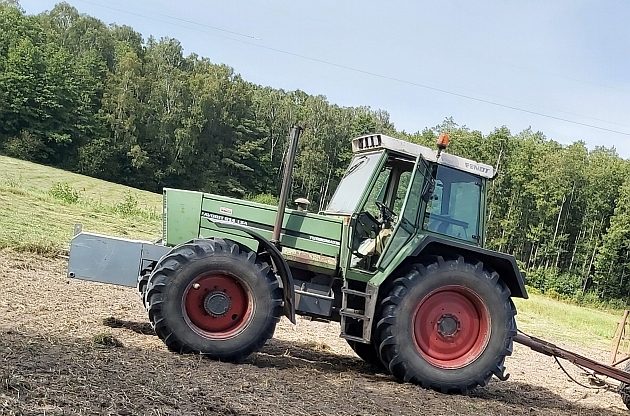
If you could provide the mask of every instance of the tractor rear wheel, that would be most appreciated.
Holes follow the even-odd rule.
[[[200,353],[215,359],[236,362],[259,350],[273,334],[282,313],[282,292],[276,277],[267,264],[257,259],[256,253],[240,249],[238,244],[228,240],[216,239],[203,240],[199,239],[175,248],[157,264],[148,282],[145,296],[151,323],[157,334],[170,350],[181,353]]]
[[[403,276],[393,282],[389,291],[381,301],[379,319],[376,326],[376,334],[381,360],[394,376],[403,381],[411,382],[446,393],[465,393],[478,386],[485,386],[493,374],[502,377],[505,357],[512,354],[512,339],[516,334],[515,309],[511,301],[509,290],[499,278],[498,274],[487,269],[482,262],[471,263],[462,257],[446,261],[438,255],[431,262],[416,264]]]

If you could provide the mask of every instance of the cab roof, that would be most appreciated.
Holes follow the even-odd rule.
[[[358,137],[352,140],[352,147],[353,153],[360,153],[382,149],[388,150],[414,157],[421,155],[425,160],[447,166],[479,176],[490,179],[494,178],[494,169],[492,166],[454,155],[442,152],[438,160],[437,155],[437,151],[430,148],[381,134],[371,134]]]

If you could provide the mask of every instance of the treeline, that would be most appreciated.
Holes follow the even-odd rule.
[[[322,96],[313,96],[300,91],[287,92],[259,86],[245,81],[228,66],[215,64],[197,55],[184,56],[180,43],[174,39],[146,40],[130,27],[105,24],[95,18],[82,14],[66,3],[61,3],[48,13],[29,16],[5,3],[0,10],[0,148],[7,154],[154,191],[166,186],[198,189],[241,197],[277,193],[279,172],[289,126],[296,121],[306,127],[296,171],[296,185],[300,194],[315,201],[326,200],[334,189],[334,182],[350,156],[348,137],[378,130],[394,132],[387,113],[364,108],[344,108],[331,104]]]
[[[292,194],[309,198],[313,209],[324,208],[351,156],[349,139],[365,133],[383,132],[433,147],[437,132],[450,131],[452,142],[450,152],[498,166],[501,174],[489,187],[488,235],[489,247],[514,254],[528,274],[531,285],[551,294],[589,300],[625,299],[630,291],[630,193],[629,166],[613,149],[599,148],[589,151],[581,141],[565,147],[530,129],[514,135],[504,126],[487,135],[457,125],[452,119],[413,135],[395,131],[387,113],[364,107],[342,107],[329,103],[325,97],[264,87],[247,82],[226,65],[218,65],[198,55],[184,55],[180,43],[174,39],[145,39],[130,27],[105,24],[62,2],[49,12],[31,17],[7,0],[0,0],[0,152],[10,155],[153,191],[166,186],[199,190],[245,198],[269,200],[278,192],[288,129],[295,122],[307,127],[301,141]]]

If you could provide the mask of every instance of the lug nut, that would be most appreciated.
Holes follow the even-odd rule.
[[[198,289],[200,288],[200,284],[198,283],[194,283],[193,285],[193,289]]]

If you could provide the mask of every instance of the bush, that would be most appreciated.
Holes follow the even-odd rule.
[[[113,211],[120,214],[124,216],[132,216],[136,215],[139,210],[138,205],[138,201],[136,197],[129,192],[128,192],[122,201],[117,203],[113,207]]]
[[[537,289],[541,292],[550,296],[558,298],[565,297],[573,297],[581,288],[581,277],[575,274],[561,273],[556,269],[551,268],[549,269],[538,269],[527,273],[527,283],[528,285]]]
[[[0,150],[5,154],[9,156],[25,160],[40,162],[46,161],[48,154],[48,149],[41,138],[26,131],[22,131],[19,135],[8,139],[4,144]]]
[[[78,191],[71,187],[68,183],[64,183],[58,182],[49,190],[49,194],[54,198],[69,204],[73,204],[78,202],[80,197],[79,191]]]
[[[100,209],[104,209],[115,213],[125,217],[139,217],[149,219],[159,219],[160,215],[154,211],[144,208],[140,206],[137,197],[130,192],[127,192],[124,197],[123,200],[111,206],[100,205]]]
[[[526,283],[528,292],[532,294],[542,294],[547,297],[557,300],[584,306],[592,307],[602,309],[608,309],[617,310],[630,308],[630,304],[627,299],[612,298],[596,291],[582,292],[582,277],[576,274],[565,273],[561,273],[556,269],[550,268],[548,269],[539,269],[533,270],[527,273],[527,279]]]
[[[602,301],[596,293],[591,291],[585,292],[579,290],[574,296],[574,301],[580,305],[600,305]]]
[[[250,201],[268,205],[277,206],[278,206],[278,202],[279,202],[277,197],[271,194],[266,193],[264,194],[259,194],[248,198]]]

